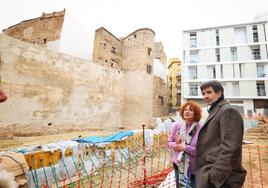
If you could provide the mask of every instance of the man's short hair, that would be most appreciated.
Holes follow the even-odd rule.
[[[211,88],[217,93],[221,92],[223,96],[224,92],[224,89],[222,85],[219,81],[215,80],[211,80],[213,81],[209,81],[202,83],[200,87],[201,91],[201,92],[205,89],[209,87],[213,87]]]

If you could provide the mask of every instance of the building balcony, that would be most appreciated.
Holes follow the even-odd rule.
[[[195,60],[190,60],[191,65],[192,64],[195,64],[199,61]]]
[[[257,77],[260,78],[268,77],[268,74],[266,74],[262,72],[257,72]]]

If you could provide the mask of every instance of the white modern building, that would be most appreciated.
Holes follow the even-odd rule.
[[[183,31],[183,49],[182,78],[182,101],[189,100],[193,100],[205,106],[202,97],[201,92],[199,87],[202,82],[210,80],[218,80],[223,84],[225,92],[225,98],[232,104],[237,106],[241,113],[247,116],[251,116],[263,109],[265,113],[268,108],[268,51],[267,47],[268,29],[268,20],[260,21],[248,23],[215,27],[190,30]]]

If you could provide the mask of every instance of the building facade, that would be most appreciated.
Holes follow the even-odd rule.
[[[133,122],[141,123],[145,119],[147,119],[149,113],[152,118],[156,117],[163,116],[168,114],[169,94],[167,83],[167,79],[166,56],[164,52],[164,48],[161,42],[155,42],[155,34],[153,30],[149,28],[141,28],[131,33],[125,37],[119,38],[114,35],[105,28],[101,27],[95,31],[94,47],[93,52],[93,63],[114,68],[124,73],[125,85],[126,92],[125,93],[125,104],[124,110],[126,122],[128,124],[133,124]],[[139,106],[142,110],[135,110]],[[153,124],[153,121],[148,124]]]
[[[107,30],[105,28],[101,27],[95,31],[94,46],[93,51],[93,55],[92,59],[94,63],[110,66],[119,69],[123,68],[122,67],[122,41],[115,36]]]
[[[242,24],[231,25],[183,31],[183,50],[182,85],[182,101],[189,100],[195,100],[204,106],[201,93],[199,87],[202,82],[215,79],[220,81],[223,85],[225,92],[225,98],[239,109],[241,113],[248,117],[250,117],[259,111],[257,109],[264,109],[268,108],[268,61],[267,57],[268,53],[267,47],[268,29],[268,25],[267,20],[260,21]]]
[[[174,57],[169,59],[168,72],[169,70],[169,80],[170,98],[170,106],[169,104],[170,111],[178,110],[180,106],[181,102],[181,62],[178,58]]]
[[[72,129],[140,129],[143,122],[148,127],[154,127],[156,117],[168,115],[169,92],[166,82],[166,56],[161,42],[155,42],[155,32],[149,28],[142,28],[135,31],[123,38],[118,38],[103,28],[96,29],[93,54],[89,46],[94,42],[86,42],[89,38],[74,30],[80,27],[71,27],[72,19],[64,12],[45,14],[42,17],[24,21],[3,31],[4,35],[0,34],[0,52],[1,68],[0,73],[2,85],[6,92],[13,94],[0,110],[4,114],[14,113],[17,118],[4,117],[0,119],[0,128],[9,129],[13,126],[20,126],[22,132],[28,129],[34,131],[53,129],[65,130]],[[66,51],[60,53],[63,46],[67,47],[68,41],[76,40],[88,43],[84,46],[73,45],[73,52],[81,50],[94,61],[88,61],[80,55]],[[63,36],[69,31],[69,39]],[[14,106],[16,100],[22,102]],[[32,31],[25,36],[28,30]]]
[[[106,66],[114,67],[114,68],[126,71],[140,69],[140,68],[144,70],[144,66],[146,66],[146,72],[158,76],[163,79],[166,84],[167,82],[167,65],[166,67],[167,58],[165,53],[164,48],[161,42],[155,42],[154,38],[148,37],[146,33],[150,32],[154,34],[154,32],[149,28],[142,28],[135,31],[123,38],[119,38],[114,35],[105,28],[101,27],[95,31],[93,55],[92,59],[94,63],[100,64]],[[137,66],[138,65],[136,60],[145,55],[146,58],[142,58],[141,67]],[[137,49],[135,48],[139,48],[139,50],[133,53],[132,49]]]

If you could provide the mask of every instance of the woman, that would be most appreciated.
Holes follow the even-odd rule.
[[[176,187],[188,187],[195,188],[195,147],[199,131],[201,127],[199,122],[201,118],[201,114],[202,110],[198,104],[192,101],[189,101],[181,105],[180,114],[184,122],[180,123],[175,122],[172,130],[168,140],[168,147],[174,151],[173,165],[175,173],[176,183]]]

